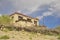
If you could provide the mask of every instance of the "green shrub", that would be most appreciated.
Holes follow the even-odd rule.
[[[60,40],[60,35],[58,35],[58,39]]]
[[[8,29],[5,29],[2,31],[7,32],[8,32]]]
[[[60,36],[57,38],[60,40]]]
[[[31,40],[32,40],[32,37],[28,38]]]
[[[9,30],[7,31],[12,31],[16,29],[14,26],[6,26],[5,29]]]
[[[9,36],[5,35],[3,36],[1,36],[0,39],[9,39]]]

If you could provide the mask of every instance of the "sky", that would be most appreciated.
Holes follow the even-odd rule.
[[[60,25],[60,0],[0,0],[0,16],[3,14],[11,14],[15,12],[20,12],[24,14],[29,16],[38,18],[39,20],[39,24],[42,25],[43,25],[44,22],[44,25],[48,27],[49,28],[53,28]],[[43,20],[44,20],[44,21],[43,22]]]

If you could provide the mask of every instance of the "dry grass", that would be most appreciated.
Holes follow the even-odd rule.
[[[60,37],[55,36],[60,33],[59,32],[54,30],[44,29],[43,27],[43,29],[40,27],[24,27],[26,28],[18,27],[20,28],[12,27],[8,27],[4,28],[2,31],[0,29],[0,36],[7,35],[9,36],[9,39],[6,40],[58,40]],[[4,37],[3,36],[3,38],[4,38]]]
[[[23,31],[7,31],[9,32],[0,31],[0,36],[7,35],[9,36],[9,39],[6,40],[58,40],[57,37],[58,36],[53,36],[45,35],[38,33],[31,32]]]

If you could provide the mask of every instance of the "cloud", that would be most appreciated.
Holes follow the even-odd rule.
[[[16,9],[17,11],[22,10],[26,10],[30,12],[34,12],[36,9],[37,11],[37,9],[40,5],[52,3],[51,2],[55,0],[9,0]]]
[[[1,14],[0,14],[1,17],[3,15]]]
[[[43,13],[43,16],[49,16],[53,14],[52,12],[47,12]]]
[[[56,10],[60,10],[60,0],[56,0],[51,6],[55,8]]]
[[[38,18],[39,20],[43,19],[44,16],[37,16],[39,17],[35,17]]]
[[[2,0],[2,2],[0,1],[0,5],[2,5],[2,8],[5,11],[7,9],[8,10],[9,9],[12,9],[8,11],[12,11],[15,12],[15,11],[20,11],[23,12],[24,14],[33,14],[34,13],[35,16],[35,13],[33,12],[40,11],[41,12],[44,12],[40,14],[44,14],[40,16],[50,16],[51,15],[57,16],[60,17],[60,0],[5,0],[6,1]],[[43,4],[44,7],[43,8],[41,8]],[[45,8],[47,8],[48,10],[46,11],[46,9]],[[45,7],[46,6],[48,5],[48,7]],[[8,7],[8,8],[5,7]],[[37,17],[38,17],[38,14]],[[1,8],[1,6],[0,7]],[[39,8],[39,7],[41,7]],[[49,10],[51,10],[49,11]],[[50,11],[52,11],[50,12]],[[10,6],[9,6],[10,5]],[[12,6],[12,7],[11,6]],[[11,7],[11,8],[10,7]],[[5,9],[6,8],[6,9]],[[44,9],[45,9],[45,10]],[[36,13],[37,14],[37,13]],[[42,18],[42,17],[41,18]]]
[[[46,8],[46,7],[43,7],[43,8],[41,7],[40,10],[42,10],[43,12],[41,16],[37,16],[40,20],[43,19],[44,17],[47,17],[47,16],[54,16],[54,17],[60,18],[60,0],[56,0],[52,2],[50,4],[49,3],[46,11],[43,11],[44,10],[44,8]],[[47,4],[46,5],[47,5]],[[43,9],[43,10],[42,10]]]
[[[51,4],[49,10],[52,12],[54,13],[52,14],[58,17],[60,17],[60,0],[57,0],[52,3]]]
[[[53,15],[53,13],[51,12],[45,12],[41,15],[43,16],[38,16],[36,17],[40,19],[40,20],[44,18],[45,17]]]

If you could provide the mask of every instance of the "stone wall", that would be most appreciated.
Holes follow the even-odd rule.
[[[22,16],[24,15],[15,14],[11,16],[10,16],[13,20],[10,22],[15,26],[20,26],[18,27],[22,26],[21,27],[31,26],[35,26],[39,25],[38,20],[28,17]],[[21,19],[19,18],[18,17],[18,16],[23,17]],[[35,21],[38,23],[34,24],[34,22]],[[31,20],[31,21],[30,22],[30,20]]]

